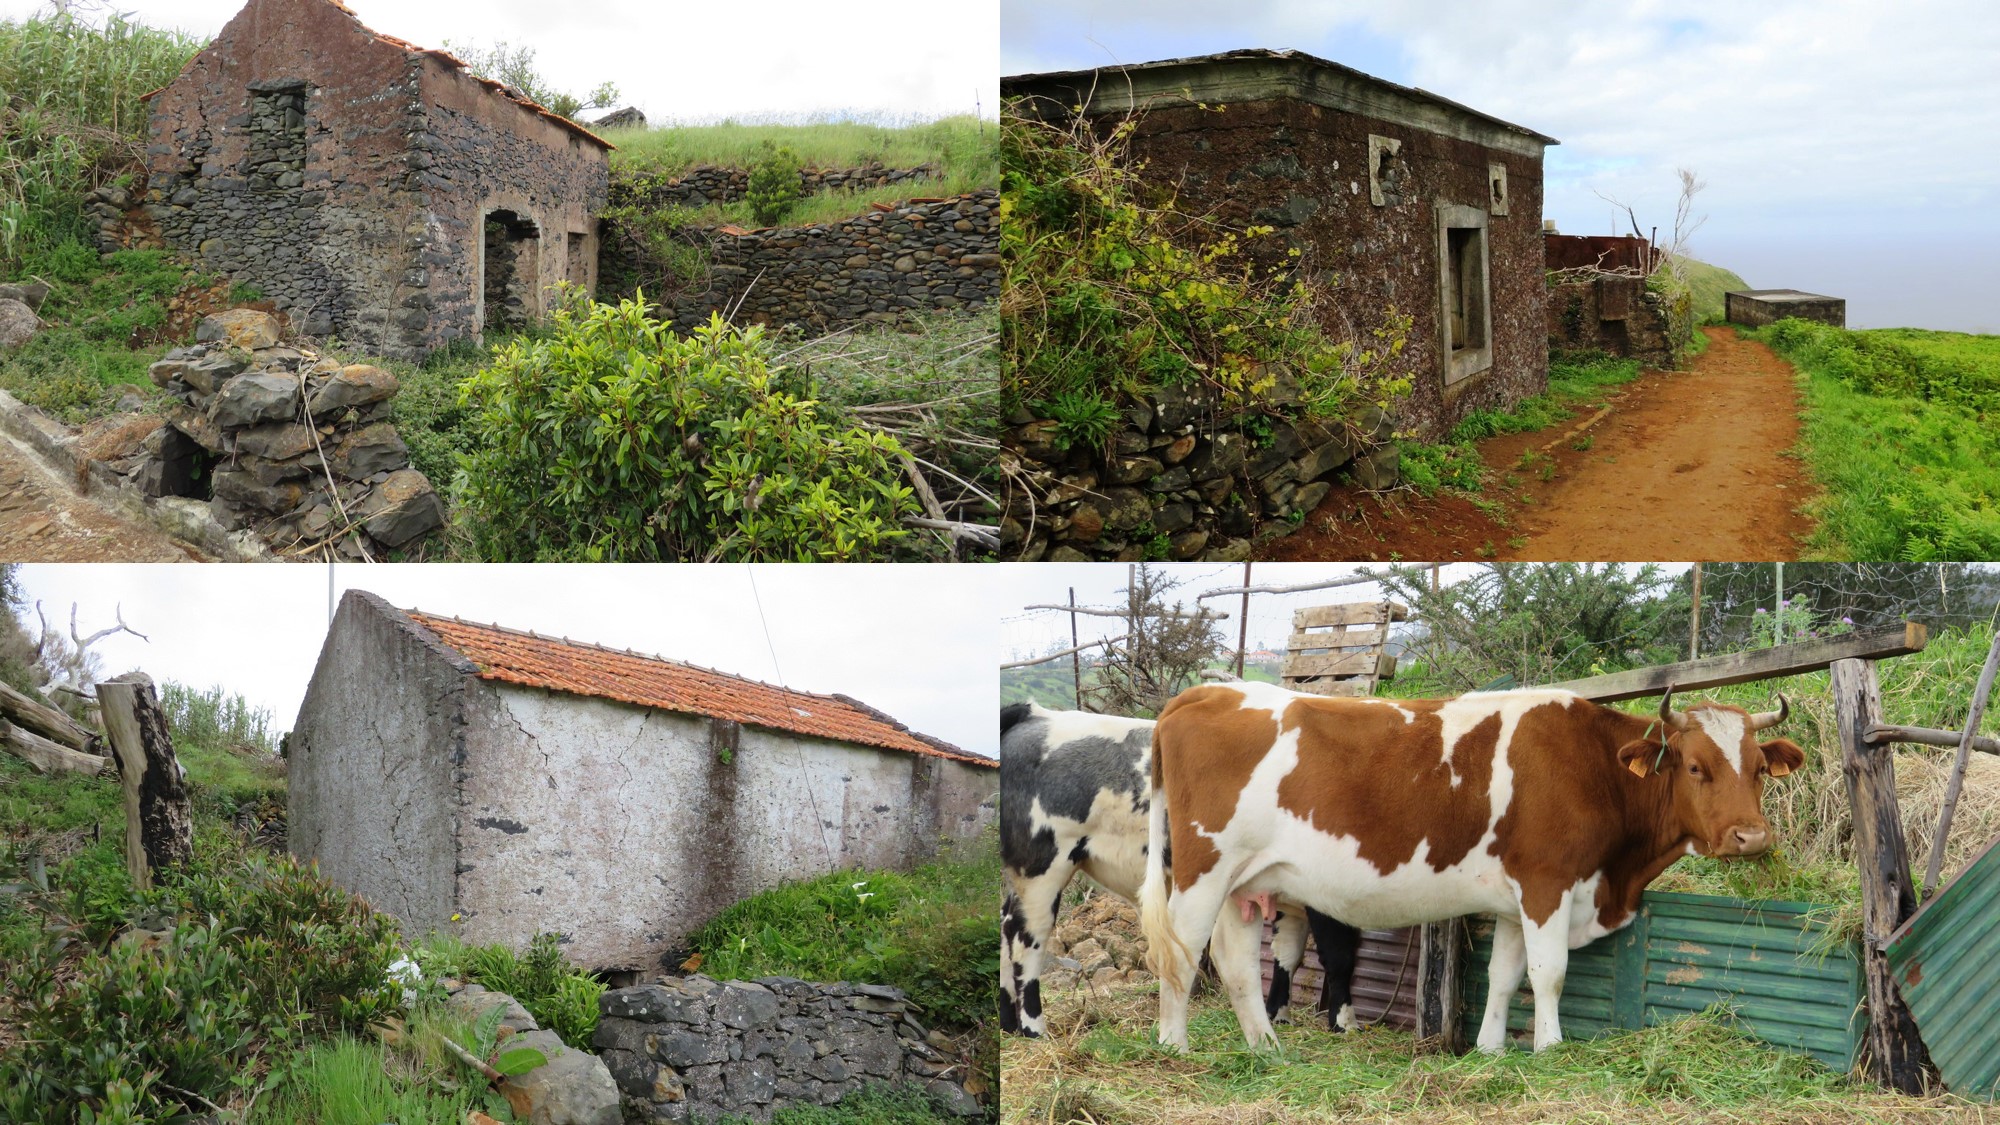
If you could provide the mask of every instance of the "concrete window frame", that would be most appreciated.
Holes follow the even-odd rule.
[[[1509,193],[1507,177],[1507,166],[1501,162],[1494,161],[1487,164],[1487,179],[1489,187],[1489,213],[1494,217],[1506,217],[1508,213]]]
[[[1436,240],[1439,284],[1438,337],[1445,385],[1449,387],[1490,369],[1493,363],[1488,212],[1480,208],[1440,201],[1436,204],[1437,224]],[[1454,312],[1460,312],[1463,325],[1459,340],[1454,340]]]
[[[1392,159],[1399,158],[1402,143],[1400,139],[1371,134],[1367,137],[1368,147],[1367,168],[1371,203],[1378,207],[1390,205],[1390,194],[1395,194],[1400,202],[1400,184],[1396,182],[1385,183],[1382,176],[1385,155]]]

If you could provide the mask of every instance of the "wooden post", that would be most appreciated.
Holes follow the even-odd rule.
[[[1853,824],[1854,850],[1860,873],[1863,908],[1862,964],[1869,1023],[1865,1038],[1868,1072],[1875,1081],[1904,1093],[1922,1094],[1929,1057],[1913,1018],[1898,991],[1881,945],[1918,907],[1895,788],[1892,745],[1867,742],[1867,734],[1880,718],[1880,692],[1873,661],[1843,658],[1830,664],[1831,684]]]
[[[1692,572],[1692,607],[1690,629],[1690,643],[1688,660],[1692,661],[1699,659],[1699,638],[1702,594],[1702,563],[1694,562]]]
[[[1250,592],[1252,561],[1246,560],[1244,566],[1243,584],[1245,588],[1241,598],[1239,629],[1239,642],[1235,664],[1235,675],[1240,681],[1244,674],[1247,637],[1248,612]]]
[[[1080,643],[1078,639],[1077,617],[1074,611],[1075,605],[1074,587],[1069,587],[1070,622],[1072,627],[1072,650],[1073,692],[1075,709],[1079,711],[1084,710],[1081,694],[1080,669]]]
[[[135,889],[152,886],[152,871],[183,865],[192,855],[191,809],[184,771],[176,759],[165,718],[149,677],[134,674],[98,684],[97,692],[105,727],[123,777],[127,818],[126,859]]]
[[[1948,835],[1977,733],[1995,682],[1996,672],[2000,672],[2000,636],[1995,636],[1978,680],[1956,754],[1924,878],[1921,897],[1928,897],[1937,886]]]
[[[1417,1037],[1421,1040],[1435,1040],[1445,1050],[1453,1054],[1463,1054],[1467,1050],[1462,1015],[1463,962],[1470,944],[1467,923],[1463,916],[1422,925],[1420,936],[1420,950],[1417,983]]]

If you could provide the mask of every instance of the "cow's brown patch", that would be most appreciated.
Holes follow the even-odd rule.
[[[1173,879],[1176,889],[1184,891],[1215,866],[1220,855],[1212,841],[1195,830],[1197,824],[1211,832],[1222,829],[1234,817],[1238,799],[1254,770],[1271,748],[1279,729],[1268,710],[1244,709],[1245,693],[1222,685],[1202,685],[1179,694],[1162,710],[1155,734],[1156,768],[1163,776],[1170,817]]]
[[[1490,810],[1489,788],[1500,723],[1498,714],[1481,721],[1457,740],[1448,763],[1442,752],[1442,727],[1438,701],[1409,701],[1401,706],[1417,715],[1411,723],[1392,707],[1338,699],[1303,699],[1287,708],[1286,729],[1301,729],[1299,765],[1279,783],[1278,805],[1324,832],[1357,839],[1360,857],[1385,874],[1411,861],[1422,842],[1429,841],[1428,865],[1439,871],[1464,859],[1484,833]]]

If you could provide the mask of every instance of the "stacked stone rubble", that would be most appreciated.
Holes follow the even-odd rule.
[[[935,1050],[903,992],[892,987],[852,984],[816,984],[780,977],[722,983],[697,975],[606,992],[601,1001],[601,1018],[594,1042],[624,1096],[628,1120],[646,1123],[706,1121],[734,1115],[769,1121],[772,1112],[793,1105],[831,1105],[865,1086],[882,1083],[912,1085],[931,1091],[951,1112],[970,1117],[983,1111],[963,1087],[964,1065]]]
[[[1011,416],[1002,442],[1013,469],[1001,527],[1003,559],[1026,561],[1141,560],[1151,558],[1230,560],[1246,558],[1255,542],[1291,531],[1320,504],[1343,473],[1365,489],[1395,487],[1400,469],[1390,418],[1372,407],[1354,425],[1293,420],[1261,413],[1219,413],[1211,396],[1169,388],[1127,402],[1102,450],[1064,445],[1058,421],[1024,409]],[[1262,405],[1279,408],[1296,395],[1290,379],[1281,377]]]
[[[276,318],[250,310],[234,310],[203,320],[195,345],[171,352],[149,369],[153,382],[169,393],[164,426],[128,471],[142,490],[152,496],[196,494],[206,476],[212,516],[227,530],[250,528],[275,550],[329,543],[349,558],[410,546],[443,524],[443,508],[428,479],[409,465],[408,450],[388,420],[398,383],[391,373],[368,365],[349,365],[280,343]]]

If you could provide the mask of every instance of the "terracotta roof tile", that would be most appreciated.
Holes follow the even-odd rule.
[[[992,767],[998,763],[909,729],[889,716],[847,696],[815,694],[791,690],[679,662],[410,610],[407,616],[473,663],[482,679],[618,701],[639,706],[724,719],[775,730]]]

